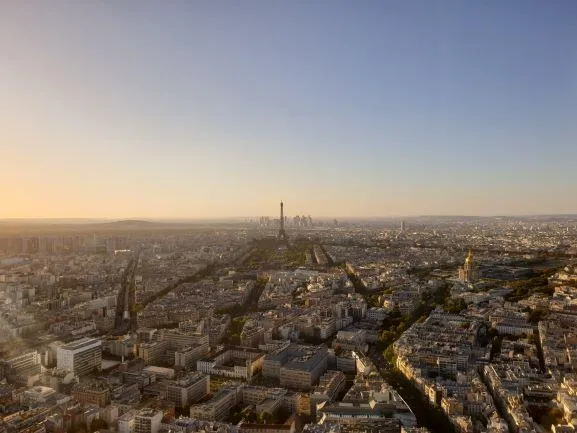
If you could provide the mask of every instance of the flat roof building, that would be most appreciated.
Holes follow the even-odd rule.
[[[208,395],[210,391],[210,376],[199,372],[194,372],[178,380],[170,381],[167,385],[166,396],[167,400],[174,402],[177,407],[183,408],[195,403]]]
[[[140,410],[135,417],[134,429],[134,433],[158,433],[160,429],[160,425],[163,417],[163,412],[159,410],[155,410],[148,408]]]
[[[83,338],[81,339],[64,345],[57,348],[57,368],[74,373],[79,376],[88,374],[95,370],[100,370],[102,362],[102,349],[100,340],[92,338]]]
[[[90,404],[97,405],[100,407],[106,407],[110,402],[110,390],[104,382],[91,382],[87,383],[78,384],[73,387],[71,395],[81,404]]]
[[[194,405],[190,407],[190,417],[196,419],[218,421],[225,419],[229,414],[231,409],[240,402],[242,395],[243,384],[239,383],[233,383],[220,388],[219,390],[208,402],[198,405]]]
[[[266,355],[264,361],[263,376],[268,377],[274,377],[280,379],[280,385],[290,388],[310,390],[327,368],[328,353],[326,346],[309,346],[292,344],[285,349],[275,354]]]

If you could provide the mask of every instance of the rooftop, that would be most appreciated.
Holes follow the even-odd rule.
[[[69,343],[60,347],[59,349],[71,351],[75,351],[97,345],[101,345],[101,341],[97,339],[85,337],[85,338],[80,339]]]

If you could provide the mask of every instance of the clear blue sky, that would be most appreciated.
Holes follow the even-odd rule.
[[[543,1],[433,1],[429,0],[369,1],[142,1],[96,2],[32,1],[4,1],[0,7],[0,158],[2,217],[189,217],[274,215],[280,199],[285,200],[287,214],[305,213],[315,216],[376,216],[426,214],[513,214],[577,212],[577,2],[573,0]]]

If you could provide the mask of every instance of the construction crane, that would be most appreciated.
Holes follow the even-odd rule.
[[[123,272],[121,279],[121,286],[118,293],[115,320],[115,331],[123,333],[136,330],[137,322],[137,312],[135,308],[136,300],[136,295],[135,276],[140,256],[140,251],[138,251],[130,260]]]

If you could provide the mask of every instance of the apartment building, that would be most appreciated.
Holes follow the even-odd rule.
[[[81,339],[64,345],[57,348],[57,368],[72,372],[79,376],[85,375],[97,370],[101,370],[102,358],[102,349],[100,340],[92,338],[83,338]]]
[[[166,399],[172,402],[174,402],[177,407],[183,408],[202,399],[210,393],[210,376],[199,372],[194,372],[181,379],[167,382]]]
[[[147,409],[142,409],[135,415],[134,420],[134,433],[157,433],[159,432],[162,419],[163,415],[163,412],[159,410]]]

